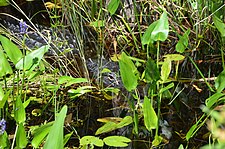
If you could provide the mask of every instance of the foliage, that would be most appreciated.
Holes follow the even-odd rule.
[[[179,130],[173,122],[168,123],[175,129],[173,134],[178,134],[182,143],[175,148],[190,148],[196,145],[192,139],[201,133],[201,128],[207,125],[210,132],[208,145],[201,148],[224,148],[225,143],[223,126],[224,122],[224,90],[225,86],[224,39],[225,35],[224,12],[225,7],[224,0],[214,1],[199,0],[195,1],[190,0],[186,1],[181,0],[165,1],[127,1],[115,0],[99,1],[94,0],[90,1],[58,1],[45,3],[46,9],[49,15],[51,27],[58,33],[66,30],[72,32],[74,36],[74,49],[60,49],[59,38],[44,37],[28,17],[24,16],[32,27],[20,21],[20,34],[24,37],[19,46],[15,34],[6,32],[0,27],[0,120],[0,148],[26,148],[31,146],[35,148],[64,148],[74,137],[79,144],[79,148],[90,148],[107,146],[116,147],[126,147],[134,142],[146,142],[148,148],[154,148],[169,143],[175,138],[167,138],[165,134],[165,125],[160,123],[165,120],[170,120],[174,113],[180,118],[175,122],[184,121],[183,126],[185,130]],[[120,108],[127,112],[107,117],[99,118],[95,116],[94,120],[89,116],[100,110],[104,115],[106,111],[101,111],[102,105],[93,104],[94,100],[113,103],[117,99],[125,100],[125,104],[113,107],[107,111],[115,111]],[[106,67],[105,60],[110,64],[112,59],[116,64],[116,74],[120,77],[118,88],[114,86],[104,86],[105,76],[113,71]],[[30,50],[26,45],[26,41],[30,38],[26,31],[35,31],[47,44]],[[97,62],[97,69],[92,72],[87,64],[88,59],[92,61],[95,57]],[[191,99],[189,95],[194,94],[193,90],[204,93],[204,97]],[[124,129],[129,129],[124,136],[114,134]],[[80,121],[82,126],[83,119],[86,123],[86,129],[80,127],[76,122]],[[87,108],[88,114],[81,120],[80,116]],[[33,83],[39,93],[31,93]],[[7,1],[1,0],[0,6],[8,5]],[[4,121],[13,125],[6,129]],[[22,11],[16,3],[10,4]],[[53,54],[53,61],[49,60],[51,51]],[[195,109],[201,105],[202,113]],[[89,128],[93,134],[87,133]],[[91,128],[93,124],[98,128]],[[13,139],[9,138],[13,133]],[[185,86],[181,90],[180,86]]]

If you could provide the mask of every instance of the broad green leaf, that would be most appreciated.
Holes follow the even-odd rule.
[[[145,126],[147,129],[147,130],[151,131],[152,129],[156,129],[158,126],[158,119],[153,107],[152,108],[152,104],[151,104],[149,99],[145,96],[144,99],[143,109],[144,117],[144,122]]]
[[[167,16],[167,12],[165,11],[164,11],[159,20],[158,20],[156,25],[153,31],[152,30],[151,38],[152,40],[157,41],[165,41],[167,39],[169,31],[169,25]]]
[[[137,69],[133,63],[125,53],[123,52],[121,55],[119,62],[120,72],[122,80],[123,83],[125,88],[129,91],[130,91],[134,90],[137,86],[138,85],[137,80],[138,79],[136,75],[137,75]]]
[[[16,64],[22,57],[22,53],[18,47],[11,41],[7,38],[1,35],[0,36],[0,41],[3,47],[3,48],[7,55],[11,60],[14,64],[15,66]]]
[[[218,92],[214,94],[205,100],[205,102],[206,106],[210,109],[219,99],[220,98],[225,95],[219,92]]]
[[[179,40],[177,44],[176,45],[176,51],[180,53],[183,53],[187,47],[188,46],[188,42],[189,38],[188,37],[190,33],[190,29],[189,29],[182,35],[184,36],[179,36]]]
[[[10,4],[8,2],[10,1],[6,0],[0,0],[0,6],[6,6]]]
[[[63,130],[64,122],[66,115],[67,111],[67,107],[65,104],[61,110],[54,123],[50,130],[50,131],[47,137],[46,142],[44,145],[44,149],[62,149],[64,148],[63,139]]]
[[[106,145],[116,147],[126,147],[129,145],[127,144],[131,142],[131,140],[130,139],[123,136],[110,136],[103,139],[103,140]]]
[[[0,88],[0,95],[1,93],[0,98],[0,109],[4,107],[5,104],[8,99],[9,95],[11,92],[11,90],[7,91],[6,94],[3,94],[3,91],[1,87]]]
[[[7,134],[6,131],[1,135],[0,136],[0,148],[2,149],[6,149],[10,148],[9,145],[9,139]]]
[[[65,86],[66,87],[70,86],[74,84],[87,82],[89,81],[85,78],[74,78],[70,76],[61,76],[58,81],[58,84],[62,84],[66,83]]]
[[[127,116],[123,118],[120,123],[117,124],[116,128],[121,128],[130,124],[134,121],[133,120],[131,116]]]
[[[158,69],[156,64],[155,61],[150,58],[149,58],[146,65],[145,74],[145,78],[147,82],[150,82],[155,81],[155,82],[159,80],[160,78],[159,69]]]
[[[146,45],[147,43],[147,45],[154,42],[155,41],[151,38],[152,36],[151,37],[152,33],[152,32],[156,26],[158,22],[158,20],[154,22],[147,28],[147,29],[142,37],[141,41],[142,43],[142,45]]]
[[[96,131],[95,135],[99,135],[100,134],[109,132],[114,130],[117,129],[117,124],[113,122],[110,121],[106,123]]]
[[[24,68],[26,70],[34,70],[36,66],[38,66],[40,62],[43,57],[44,54],[48,51],[49,47],[47,44],[46,46],[42,46],[42,47],[36,50],[35,50],[28,54],[16,64],[16,68],[22,70]]]
[[[177,54],[168,54],[162,57],[166,57],[166,60],[175,61],[180,61],[184,59],[185,57],[183,55]]]
[[[171,71],[171,61],[166,59],[165,60],[162,65],[161,70],[161,78],[164,84],[166,82],[168,78]]]
[[[25,109],[21,100],[21,96],[17,96],[15,104],[14,113],[14,117],[17,123],[19,124],[25,122],[26,118],[26,116]]]
[[[221,34],[221,37],[225,37],[225,23],[221,20],[220,20],[215,14],[212,18],[215,25],[218,30]]]
[[[97,138],[99,137],[91,136],[85,136],[81,138],[80,141],[80,145],[84,146],[85,145],[92,144],[99,147],[103,147],[104,144],[102,139]]]
[[[12,69],[3,52],[1,48],[1,45],[0,48],[0,77],[2,77],[8,74],[12,74],[12,72],[13,74]]]
[[[225,70],[223,70],[218,76],[216,80],[215,81],[215,86],[217,90],[217,92],[222,92],[224,90],[225,86]]]
[[[107,8],[110,13],[110,15],[114,15],[119,6],[120,2],[120,0],[111,0],[109,3]]]
[[[48,123],[35,129],[32,134],[33,134],[33,139],[31,143],[34,148],[38,148],[41,143],[47,135],[49,132],[53,124],[53,122],[49,122],[51,123]]]
[[[26,148],[27,143],[28,143],[25,130],[23,123],[19,123],[21,124],[18,124],[18,130],[16,136],[16,143],[17,147],[22,148]]]

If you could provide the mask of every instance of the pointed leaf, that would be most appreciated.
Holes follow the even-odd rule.
[[[147,129],[147,130],[151,131],[152,129],[156,129],[158,126],[158,119],[153,107],[152,108],[152,104],[151,104],[149,99],[145,96],[144,99],[143,109],[144,115],[144,122],[145,126]]]
[[[216,27],[221,34],[221,37],[225,37],[225,23],[215,15],[213,17],[213,21]]]
[[[133,63],[125,53],[123,52],[121,55],[119,62],[120,71],[122,80],[123,83],[125,88],[129,91],[130,91],[134,90],[137,86],[137,79],[138,79],[136,75],[137,75],[137,69]]]
[[[1,48],[1,45],[0,48],[0,77],[2,77],[8,74],[12,74],[12,72],[13,74],[12,69],[3,52]]]
[[[0,41],[2,45],[4,50],[7,54],[7,55],[11,60],[14,64],[15,65],[22,57],[22,53],[18,47],[11,41],[7,38],[1,35],[0,36]]]
[[[151,34],[152,36],[152,32],[156,26],[158,22],[158,20],[154,22],[153,22],[147,29],[142,37],[142,42],[141,40],[142,44],[143,45],[153,43],[154,40],[150,37],[152,37]]]
[[[47,135],[49,132],[53,124],[51,121],[50,123],[48,123],[35,129],[33,133],[33,137],[34,136],[32,141],[31,143],[34,148],[38,148],[41,143]]]
[[[26,118],[26,116],[25,109],[21,100],[21,98],[19,95],[16,99],[14,111],[14,117],[17,123],[19,124],[25,122]]]
[[[162,57],[166,57],[166,60],[175,61],[180,61],[184,59],[185,57],[183,55],[177,54],[168,54]]]
[[[177,44],[176,45],[176,51],[180,53],[183,53],[187,47],[188,46],[188,42],[189,38],[188,37],[190,33],[190,29],[189,29],[182,35],[184,36],[179,36],[179,40]]]
[[[44,149],[62,149],[64,148],[63,141],[63,130],[64,122],[66,115],[67,111],[67,107],[65,104],[61,110],[54,123],[47,137],[46,142],[44,146]]]
[[[21,122],[18,126],[18,130],[16,136],[16,141],[17,147],[22,148],[26,148],[27,143],[28,143],[26,135],[25,129],[22,123]]]
[[[48,51],[49,47],[48,44],[47,46],[43,46],[40,48],[36,50],[35,50],[28,54],[16,64],[16,68],[22,70],[24,66],[25,71],[26,70],[31,70],[35,69],[35,67],[39,65],[40,62],[43,57],[43,55]]]
[[[106,123],[96,131],[95,135],[99,135],[100,134],[109,132],[114,130],[117,129],[117,124],[113,122],[110,121]]]
[[[165,60],[162,65],[161,70],[161,78],[164,84],[165,81],[166,83],[166,81],[168,78],[171,71],[171,61],[166,59]]]
[[[225,70],[223,70],[218,76],[216,80],[215,81],[215,86],[217,90],[218,93],[219,91],[219,93],[223,91],[225,87]]]
[[[169,25],[167,16],[167,12],[165,11],[164,11],[156,25],[153,31],[152,30],[151,39],[153,39],[155,41],[165,41],[167,39],[169,31]]]
[[[109,3],[107,8],[110,13],[110,15],[116,14],[115,13],[119,6],[120,2],[120,0],[111,0]]]

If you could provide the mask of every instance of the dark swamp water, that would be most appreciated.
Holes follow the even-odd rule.
[[[98,118],[107,117],[113,117],[130,115],[129,110],[130,109],[124,96],[132,98],[130,94],[125,91],[117,74],[113,72],[119,72],[118,64],[105,58],[104,61],[104,67],[113,70],[110,76],[103,76],[103,86],[110,86],[120,88],[121,92],[120,94],[111,100],[107,100],[103,94],[97,90],[90,93],[75,100],[72,100],[66,95],[67,89],[63,90],[58,94],[64,98],[62,105],[65,104],[69,106],[68,116],[66,122],[68,124],[65,128],[65,133],[73,131],[73,128],[76,128],[77,132],[81,137],[87,135],[94,135],[96,131],[102,124],[96,121]],[[209,91],[203,82],[190,80],[175,83],[178,87],[178,91],[183,90],[181,94],[177,98],[174,104],[169,105],[170,99],[163,99],[161,106],[161,115],[162,123],[160,133],[165,138],[162,145],[158,148],[164,148],[169,149],[178,148],[180,144],[186,145],[185,136],[187,132],[190,128],[202,114],[200,107],[209,96]],[[45,29],[50,27],[50,20],[46,12],[36,13],[45,9],[42,1],[33,1],[27,2],[21,1],[17,1],[17,3],[27,15],[29,17],[30,17],[37,13],[37,14],[32,20],[35,24],[39,24],[46,27],[39,27]],[[113,134],[124,135],[132,139],[132,144],[127,148],[149,148],[149,143],[152,138],[148,132],[141,128],[144,126],[143,117],[140,121],[140,132],[139,136],[134,136],[132,133],[132,126],[126,126],[128,127],[100,136],[103,137],[108,136]],[[98,61],[96,58],[96,51],[89,51],[86,55],[86,63],[88,67],[89,74],[95,85],[97,82]],[[208,143],[207,126],[203,126],[197,134],[188,144],[189,148],[198,148]],[[46,108],[44,117],[34,117],[31,114],[26,126],[39,125],[46,119],[53,119],[51,108]],[[216,62],[212,62],[205,60],[205,62],[197,64],[207,76],[208,67],[211,67],[213,73],[216,77],[222,68],[220,64]],[[10,17],[4,15],[0,15],[2,25],[3,24],[13,32],[18,33],[17,29],[19,22],[14,20]],[[192,78],[195,74],[196,78],[198,75],[191,64],[187,64],[186,66],[181,68],[180,71],[181,78]],[[4,7],[1,7],[0,12],[11,14],[20,19],[27,20],[18,11],[11,6]],[[29,33],[32,41],[27,41],[28,46],[33,47],[35,43],[37,47],[45,43],[38,36],[33,33]],[[65,36],[64,39],[68,40],[70,48],[73,48],[73,38],[77,38],[67,30],[59,36]],[[79,142],[77,137],[73,135],[67,146],[79,146]],[[26,109],[31,112],[34,107],[44,108],[46,105],[34,103],[36,104],[31,105]],[[78,64],[79,70],[81,70],[81,75],[85,76],[82,72],[84,64]],[[139,85],[139,92],[143,91],[144,85]],[[200,92],[192,85],[196,85],[203,90]],[[46,57],[51,64],[55,59]],[[76,77],[76,73],[73,73],[74,69],[70,69],[72,75]],[[10,27],[6,22],[15,25]],[[84,46],[91,47],[88,42]],[[14,125],[11,125],[12,128],[6,128],[8,129],[12,129]],[[198,59],[202,59],[200,55]],[[57,63],[54,67],[58,67]],[[81,63],[83,61],[77,60]],[[51,57],[51,54],[47,56]]]

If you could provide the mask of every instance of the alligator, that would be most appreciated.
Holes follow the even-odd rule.
[[[82,56],[77,44],[79,44],[75,35],[71,33],[71,31],[67,29],[55,29],[37,24],[27,25],[24,21],[20,20],[4,20],[0,18],[0,29],[1,27],[0,33],[3,34],[7,33],[11,36],[14,42],[18,44],[18,46],[22,47],[21,45],[22,41],[26,41],[24,45],[29,49],[35,49],[47,44],[51,45],[50,46],[50,50],[46,55],[47,60],[51,57],[59,56],[63,56],[69,59],[79,59],[79,64],[76,65],[83,68],[77,68],[82,70],[85,65],[90,75],[93,80],[98,80],[99,74],[99,60],[96,55],[98,54],[91,48],[87,48],[89,43],[84,43],[84,51],[85,51],[84,55],[85,59],[81,59]],[[120,88],[122,87],[120,78],[118,75],[118,69],[119,71],[118,63],[111,61],[110,58],[105,57],[101,57],[102,64],[101,70],[105,68],[110,71],[102,74],[102,82],[105,87],[115,87]],[[85,39],[88,38],[87,35],[86,35]],[[57,60],[52,60],[55,61]]]

